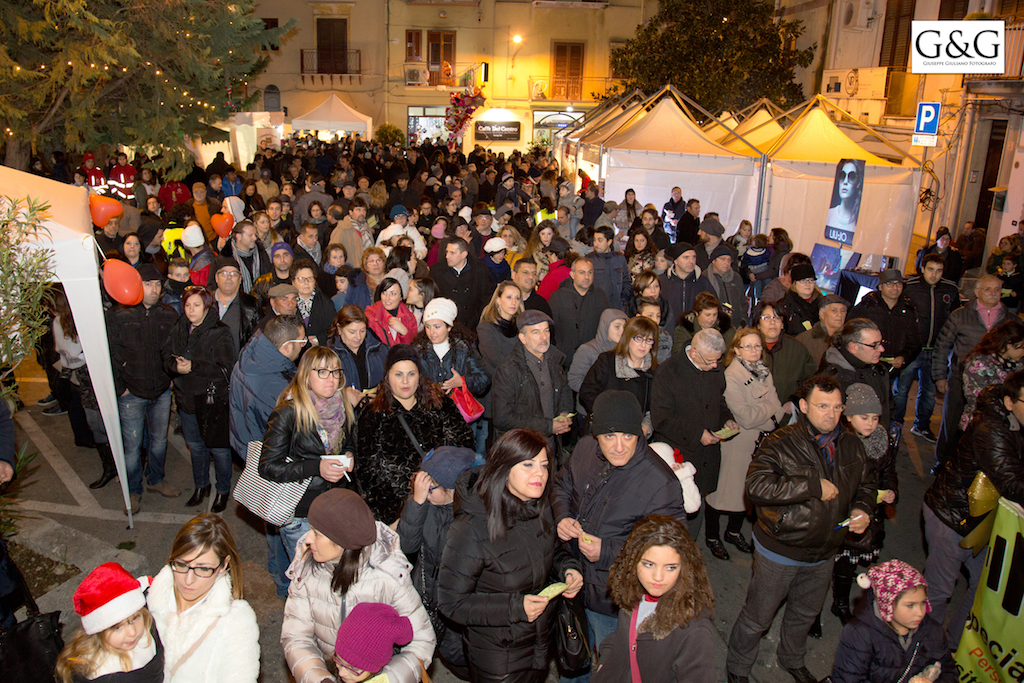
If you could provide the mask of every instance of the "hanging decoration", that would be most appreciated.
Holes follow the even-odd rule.
[[[451,95],[451,106],[446,109],[445,127],[449,131],[448,146],[450,151],[455,151],[459,145],[459,141],[466,133],[473,113],[485,103],[485,98],[478,86],[463,92],[454,91]]]

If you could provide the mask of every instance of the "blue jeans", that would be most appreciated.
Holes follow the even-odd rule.
[[[603,640],[613,633],[617,627],[618,620],[616,616],[609,616],[587,609],[586,609],[592,658]],[[560,676],[561,683],[589,683],[591,673],[587,673],[575,678]],[[598,664],[595,659],[594,664]]]
[[[179,418],[182,428],[184,438],[190,451],[194,481],[196,488],[203,488],[210,485],[209,464],[212,455],[216,476],[216,494],[221,495],[230,494],[232,469],[230,448],[208,448],[202,440],[196,415],[179,410]]]
[[[474,462],[474,466],[484,464],[486,457],[487,448],[486,443],[489,432],[490,422],[488,419],[482,417],[470,425],[475,435],[475,450],[477,457]]]
[[[735,620],[729,641],[726,671],[736,676],[747,677],[756,660],[761,639],[771,626],[782,603],[786,603],[777,651],[778,664],[794,670],[805,666],[806,643],[809,630],[822,608],[831,581],[834,563],[829,560],[813,566],[790,566],[774,562],[754,550],[753,571],[744,606]]]
[[[144,399],[129,393],[118,397],[118,407],[120,418],[129,492],[137,495],[143,493],[143,474],[140,455],[144,440],[148,433],[148,462],[145,474],[147,482],[152,486],[163,482],[172,390],[168,388],[165,392],[155,399]]]
[[[916,380],[918,384],[918,389],[915,413],[914,427],[920,430],[930,429],[931,417],[935,407],[937,390],[931,375],[931,369],[932,349],[923,349],[912,363],[906,366],[897,377],[894,390],[895,404],[894,421],[903,424],[905,417],[912,383]]]
[[[268,570],[275,582],[277,595],[287,599],[290,582],[285,573],[290,564],[289,557],[284,544],[284,537],[281,533],[279,528],[266,522],[265,534],[268,545],[268,558],[267,562]]]
[[[294,560],[297,544],[307,535],[310,530],[310,526],[307,517],[296,517],[287,525],[280,527],[279,531],[289,565]]]
[[[959,547],[961,536],[937,517],[928,505],[922,505],[922,512],[928,549],[925,563],[924,576],[928,584],[928,596],[932,609],[930,616],[943,626],[949,602],[963,567],[967,569],[969,578],[966,592],[950,623],[947,635],[947,644],[951,650],[956,650],[971,608],[987,555],[987,550],[975,557],[972,550]]]

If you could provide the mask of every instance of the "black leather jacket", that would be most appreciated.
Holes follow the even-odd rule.
[[[853,507],[873,513],[877,492],[874,467],[868,460],[857,436],[843,429],[837,438],[833,465],[828,464],[810,433],[805,415],[798,413],[798,423],[775,430],[755,453],[746,478],[747,493],[755,508],[757,520],[754,530],[755,538],[768,550],[800,562],[817,562],[834,556],[847,535],[847,528],[834,528],[851,516]],[[826,479],[838,487],[838,495],[830,501],[821,501],[821,479]]]
[[[1000,395],[1000,387],[996,385],[984,389],[979,396],[976,410],[966,431],[959,442],[957,452],[943,467],[925,494],[924,501],[941,520],[961,535],[966,536],[983,518],[971,518],[968,507],[968,490],[979,471],[984,472],[1002,496],[1019,504],[1024,503],[1024,433],[1019,422],[1006,410]]]

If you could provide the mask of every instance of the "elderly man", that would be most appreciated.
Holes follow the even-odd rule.
[[[962,382],[963,360],[987,332],[1011,315],[1001,301],[1002,281],[994,275],[985,275],[976,282],[974,290],[975,298],[965,305],[952,312],[940,331],[933,350],[931,373],[937,389],[945,394],[940,428],[935,451],[936,464],[941,466],[952,454],[947,447],[950,438],[957,429],[964,407],[964,399]]]
[[[968,491],[979,472],[983,472],[1002,497],[1019,504],[1024,504],[1024,400],[1024,370],[1009,376],[1005,382],[986,388],[979,396],[975,413],[957,448],[926,492],[922,511],[928,550],[924,572],[928,585],[933,619],[944,625],[948,602],[963,568],[967,569],[969,579],[966,593],[950,624],[948,643],[951,649],[956,649],[968,616],[987,554],[960,547],[960,541],[978,526],[982,518],[971,515]]]
[[[573,408],[573,400],[563,365],[564,353],[551,345],[551,329],[553,322],[550,317],[538,311],[530,310],[517,315],[518,342],[511,352],[496,368],[492,380],[491,397],[495,440],[511,429],[523,427],[536,430],[547,437],[554,460],[560,461],[555,437],[570,431],[572,419],[569,415]]]
[[[720,240],[710,255],[709,263],[697,282],[710,289],[715,295],[724,309],[728,312],[733,329],[737,329],[746,326],[748,307],[744,284],[740,275],[733,267],[733,263],[738,260],[733,249],[727,244]],[[704,249],[698,248],[696,252],[699,258]]]
[[[866,384],[874,390],[881,404],[880,424],[888,430],[893,411],[891,407],[893,403],[887,368],[880,361],[885,349],[882,334],[877,324],[865,318],[854,318],[846,323],[838,334],[833,337],[833,343],[825,353],[818,372],[836,379],[844,393],[849,386],[856,383]]]
[[[643,412],[635,396],[627,391],[605,391],[594,402],[590,434],[578,442],[571,456],[555,477],[552,504],[560,538],[581,563],[584,577],[584,603],[594,643],[599,643],[616,629],[618,611],[608,592],[608,572],[634,525],[651,514],[672,516],[685,524],[686,518],[679,482],[674,473],[649,446],[642,432]]]
[[[760,641],[771,625],[780,606],[786,602],[777,655],[779,664],[799,683],[815,683],[819,680],[806,669],[805,660],[807,634],[824,602],[832,574],[833,560],[846,535],[841,526],[848,517],[848,533],[862,534],[867,530],[877,494],[873,469],[858,438],[841,424],[844,395],[835,379],[817,374],[805,383],[796,423],[776,430],[761,443],[752,460],[746,479],[747,493],[755,509],[753,576],[747,590],[746,603],[735,620],[729,641],[727,673],[729,683],[746,683],[757,657]]]
[[[268,311],[257,325],[257,331],[262,332],[272,319],[278,316],[287,316],[296,314],[298,306],[298,289],[288,281],[271,287],[268,293]]]
[[[910,278],[904,289],[904,295],[910,300],[918,314],[918,329],[923,348],[914,360],[903,368],[896,382],[894,420],[899,423],[904,422],[911,386],[916,379],[918,383],[915,418],[911,433],[931,443],[935,443],[937,439],[930,428],[931,419],[935,405],[936,387],[931,375],[933,349],[939,333],[949,316],[959,305],[959,291],[955,283],[944,278],[944,262],[942,257],[936,254],[928,254],[922,259],[921,275]]]
[[[725,375],[719,364],[727,348],[721,333],[714,329],[705,329],[696,333],[686,348],[658,367],[652,386],[650,411],[655,434],[653,441],[663,441],[678,449],[685,459],[696,467],[695,483],[704,495],[716,490],[721,460],[720,437],[714,433],[724,428],[739,429],[724,397],[726,382]],[[691,535],[696,539],[700,530],[704,507],[692,515],[688,524]],[[714,555],[726,554],[720,540],[706,542]]]
[[[273,287],[283,284],[290,284],[290,267],[294,259],[293,251],[287,243],[277,242],[272,245],[270,250],[272,265],[272,270],[259,277],[254,283],[250,294],[256,298],[262,314],[266,314],[268,303],[268,294]]]
[[[572,359],[579,346],[591,340],[596,336],[601,315],[605,309],[610,307],[604,291],[594,286],[594,266],[590,257],[580,257],[573,262],[569,278],[563,280],[549,299],[555,328],[556,342],[559,348],[565,355],[566,368],[571,366]]]
[[[841,330],[846,321],[850,303],[845,299],[833,293],[820,298],[818,302],[819,322],[814,324],[810,329],[799,334],[795,337],[808,350],[817,368],[829,346],[834,335]]]
[[[691,243],[677,241],[665,250],[665,256],[673,265],[663,274],[659,276],[662,297],[669,303],[668,318],[665,322],[665,329],[671,336],[681,314],[692,310],[696,295],[701,291],[714,292],[706,281],[700,283],[696,270],[696,249]]]
[[[157,492],[166,497],[178,497],[181,491],[165,480],[164,470],[171,401],[171,379],[166,373],[160,351],[164,346],[178,317],[171,307],[160,302],[162,291],[162,278],[157,268],[151,264],[142,264],[139,268],[144,294],[142,303],[134,306],[115,305],[107,314],[107,332],[119,412],[132,513],[138,513],[141,502],[144,475],[141,457],[144,436],[148,430],[148,457],[145,475],[148,490]],[[103,462],[103,475],[89,487],[101,488],[118,475],[108,442],[97,446]]]
[[[231,329],[236,357],[239,350],[245,346],[255,331],[259,318],[259,307],[255,298],[241,291],[241,274],[238,264],[235,260],[222,257],[218,257],[213,263],[211,270],[216,287],[214,293],[220,321]]]

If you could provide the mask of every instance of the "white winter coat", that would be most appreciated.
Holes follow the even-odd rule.
[[[169,566],[164,566],[154,580],[149,590],[147,602],[165,649],[165,683],[252,683],[256,681],[260,670],[259,629],[254,611],[245,600],[233,598],[231,580],[227,572],[221,574],[203,600],[179,616],[173,586],[173,575]],[[205,633],[212,622],[219,617],[218,621],[197,649],[171,678],[170,671],[186,651]]]
[[[309,551],[300,543],[287,575],[291,580],[288,599],[285,605],[281,639],[286,659],[296,683],[316,683],[329,675],[325,662],[332,658],[339,625],[355,605],[365,602],[389,604],[401,615],[410,619],[414,634],[411,642],[382,669],[390,683],[418,683],[421,679],[420,661],[429,667],[436,644],[435,634],[420,598],[412,585],[410,576],[412,567],[400,548],[398,535],[383,523],[377,522],[377,541],[364,551],[364,562],[359,571],[356,581],[343,596],[333,591],[330,584],[337,561],[319,564],[309,558]]]

